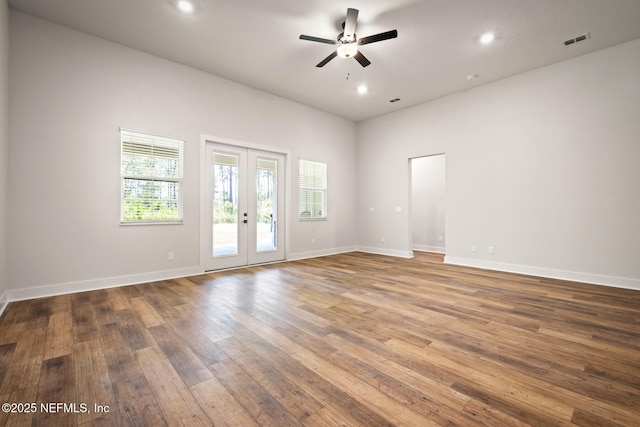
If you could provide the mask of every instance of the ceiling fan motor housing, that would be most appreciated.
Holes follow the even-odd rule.
[[[346,37],[343,32],[338,35],[337,38],[338,43],[344,44],[345,43],[356,43],[357,41],[356,34],[354,33],[352,37]]]

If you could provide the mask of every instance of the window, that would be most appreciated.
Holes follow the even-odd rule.
[[[299,162],[299,184],[300,188],[299,201],[299,217],[302,219],[326,219],[327,215],[326,197],[327,187],[327,164],[323,163],[305,160],[300,159]]]
[[[163,223],[181,223],[183,219],[182,182],[183,176],[183,141],[176,139],[152,135],[121,129],[121,224]]]

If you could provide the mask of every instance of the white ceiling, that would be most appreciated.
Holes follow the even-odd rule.
[[[640,38],[640,0],[234,0],[192,0],[195,10],[190,15],[179,12],[175,0],[8,0],[11,8],[192,67],[356,121],[362,120],[407,107],[519,73],[634,39]],[[299,40],[300,33],[334,40],[349,7],[359,9],[356,33],[361,37],[398,29],[398,38],[362,46],[360,51],[373,63],[364,69],[353,59],[336,58],[322,69],[314,66],[332,52],[332,45]],[[481,45],[477,39],[486,31],[495,32],[496,39],[491,45]],[[591,39],[565,47],[563,41],[588,32]],[[360,96],[355,89],[361,84],[369,85],[370,92]],[[478,78],[468,81],[467,76],[476,74]],[[390,103],[393,98],[401,98],[400,102]]]

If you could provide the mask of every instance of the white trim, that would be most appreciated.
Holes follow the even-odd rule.
[[[189,267],[180,269],[143,273],[124,276],[120,276],[82,281],[53,284],[28,288],[11,290],[8,291],[8,301],[18,301],[65,294],[89,291],[136,284],[158,281],[203,274],[205,272],[198,267]]]
[[[444,254],[445,252],[445,247],[436,246],[422,245],[413,245],[411,250],[417,251],[428,252]]]
[[[297,260],[313,258],[325,256],[334,255],[343,253],[354,252],[358,250],[358,248],[354,246],[349,246],[347,247],[343,247],[323,250],[311,251],[296,253],[289,254],[288,261],[292,261]]]
[[[640,279],[601,275],[595,274],[553,269],[547,268],[486,261],[464,258],[445,256],[444,261],[445,264],[457,265],[529,275],[564,280],[622,288],[640,290]]]
[[[283,154],[290,156],[290,152],[291,150],[278,147],[269,146],[253,143],[232,139],[210,135],[201,134],[200,140],[203,147],[207,142],[231,145],[236,147],[253,149],[261,151],[265,151]]]
[[[199,244],[200,248],[200,267],[203,272],[206,268],[206,258],[207,248],[206,248],[208,239],[205,234],[207,227],[207,217],[206,213],[207,209],[206,205],[207,195],[207,172],[206,151],[207,139],[210,138],[202,134],[200,137],[200,148],[199,152],[200,162],[200,194],[199,198],[200,214]]]
[[[364,247],[358,246],[357,250],[361,252],[390,256],[394,257],[407,258],[413,258],[413,251],[409,250],[409,251],[398,250],[392,249],[388,249],[373,247]]]
[[[8,304],[8,292],[6,291],[1,294],[0,296],[0,316],[2,315]]]
[[[119,225],[123,226],[150,225],[182,225],[184,224],[184,220],[177,220],[175,221],[159,221],[155,222],[151,221],[125,221],[127,222],[120,221]]]
[[[187,138],[183,137],[179,137],[177,136],[158,133],[151,131],[139,129],[129,128],[121,126],[119,128],[119,133],[125,132],[138,133],[169,139],[173,139],[178,140],[185,142]]]
[[[204,269],[199,267],[189,267],[180,269],[152,272],[82,281],[53,284],[22,289],[9,290],[0,295],[0,315],[4,312],[9,302],[110,288],[205,274]],[[640,290],[640,279],[618,277],[543,268],[485,261],[445,256],[444,264],[457,265],[557,279],[629,289]],[[350,246],[330,249],[289,254],[288,259],[274,263],[298,260],[358,251],[395,257],[410,258],[414,257],[412,251],[406,251],[383,249],[372,247],[363,247]]]

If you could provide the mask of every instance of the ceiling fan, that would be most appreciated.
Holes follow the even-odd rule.
[[[345,58],[354,57],[364,68],[372,63],[359,51],[358,46],[360,46],[397,37],[397,30],[393,30],[357,39],[355,32],[358,10],[348,7],[345,21],[342,25],[344,31],[338,35],[336,40],[332,40],[305,35],[300,35],[299,39],[334,45],[338,48],[322,61],[315,66],[322,67],[337,56]]]

